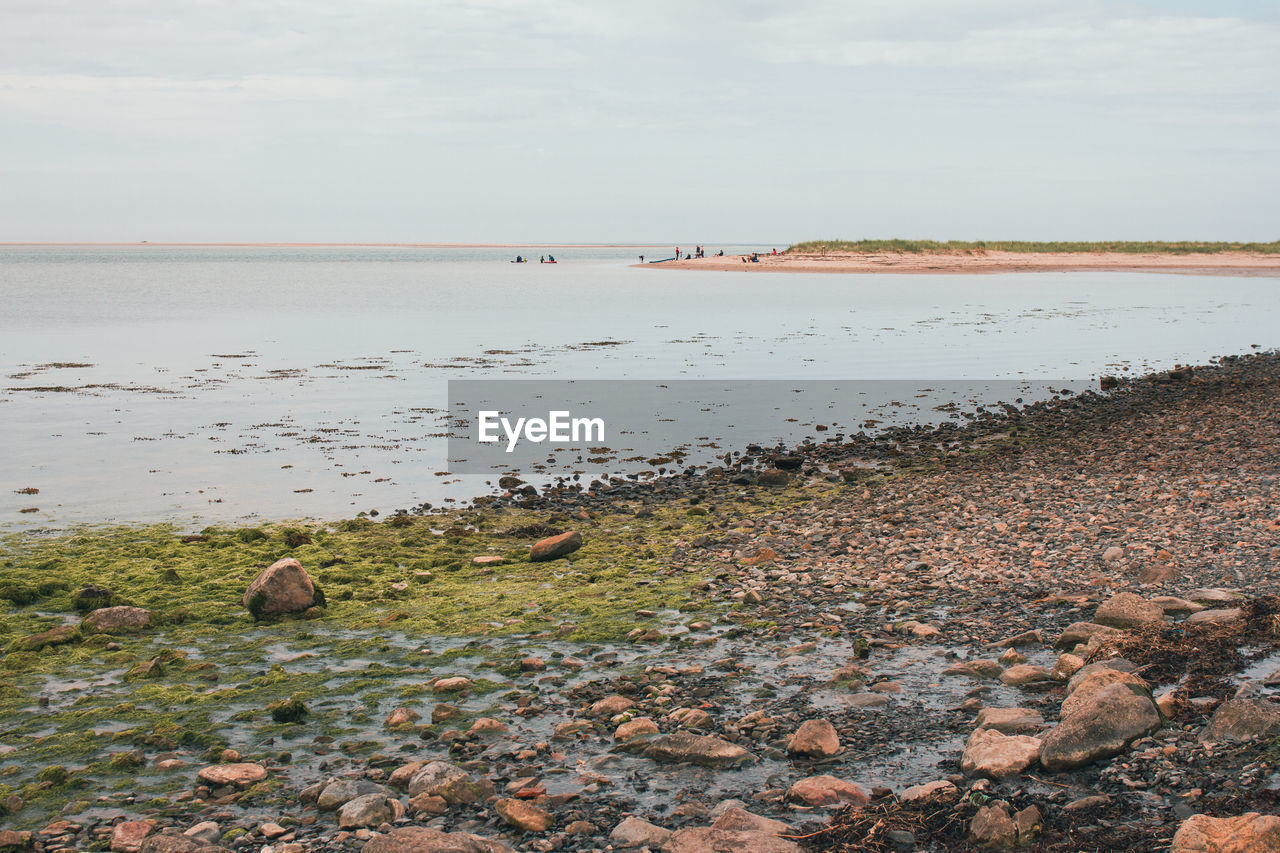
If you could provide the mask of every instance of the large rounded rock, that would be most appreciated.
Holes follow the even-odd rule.
[[[1280,853],[1280,817],[1255,813],[1247,813],[1236,817],[1216,818],[1201,814],[1192,816],[1182,823],[1173,839],[1170,853]]]
[[[1148,601],[1133,593],[1121,592],[1104,602],[1098,607],[1093,621],[1097,624],[1119,628],[1133,628],[1163,621],[1164,609],[1158,604]]]
[[[260,573],[248,587],[242,597],[242,604],[257,618],[304,611],[317,604],[317,592],[314,582],[296,559],[284,558],[274,563]]]
[[[1135,740],[1157,730],[1161,724],[1160,714],[1149,694],[1131,684],[1112,683],[1093,695],[1088,702],[1063,719],[1042,741],[1040,763],[1050,771],[1071,770],[1118,754]]]
[[[530,554],[530,561],[546,561],[556,559],[578,550],[582,545],[583,541],[580,533],[576,531],[571,531],[560,535],[546,538],[539,541],[532,546]]]
[[[823,758],[835,755],[840,751],[840,743],[838,735],[833,725],[825,719],[812,719],[803,723],[787,742],[787,752],[793,756]]]
[[[1128,685],[1137,692],[1151,693],[1146,681],[1131,673],[1108,668],[1101,668],[1086,673],[1082,671],[1068,683],[1068,694],[1061,706],[1061,715],[1064,719],[1082,708],[1087,707],[1100,692],[1113,684],[1123,684]]]
[[[352,829],[366,827],[376,827],[385,823],[391,823],[403,814],[403,806],[397,801],[377,792],[357,797],[344,804],[338,812],[339,827],[343,829]]]
[[[151,626],[151,612],[145,608],[126,606],[113,606],[92,611],[82,620],[81,631],[112,634],[139,632]]]

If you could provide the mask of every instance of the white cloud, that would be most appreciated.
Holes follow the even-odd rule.
[[[581,200],[604,193],[617,211],[718,209],[743,224],[800,210],[839,211],[852,203],[891,208],[894,182],[867,181],[867,174],[923,176],[940,187],[961,168],[1078,205],[1080,199],[1058,190],[1076,174],[1107,182],[1142,173],[1177,174],[1214,160],[1218,191],[1236,193],[1254,221],[1266,218],[1257,201],[1280,167],[1258,165],[1277,152],[1280,24],[1217,14],[1210,0],[1180,16],[1126,2],[1023,0],[733,0],[622,2],[615,0],[376,0],[352,4],[291,0],[260,3],[42,0],[7,0],[0,29],[0,183],[28,188],[0,230],[58,219],[43,181],[64,172],[79,194],[125,183],[145,197],[155,165],[245,194],[223,199],[228,211],[239,204],[259,217],[267,184],[278,208],[319,217],[326,187],[347,180],[350,194],[377,210],[414,188],[405,175],[423,176],[438,204],[422,214],[442,230],[472,215],[466,236],[478,237],[486,220],[472,199],[482,196],[512,219],[561,221],[566,232],[606,226]],[[727,206],[696,197],[728,188],[735,200]],[[195,200],[169,219],[202,221]],[[621,224],[605,238],[627,236]]]

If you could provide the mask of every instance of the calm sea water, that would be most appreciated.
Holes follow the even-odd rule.
[[[485,494],[487,477],[446,475],[443,411],[449,378],[830,379],[1003,379],[1033,377],[1095,378],[1099,373],[1149,370],[1277,345],[1274,317],[1280,315],[1280,281],[1274,278],[1225,278],[1123,273],[1010,274],[997,276],[805,275],[676,271],[632,267],[637,255],[666,256],[661,249],[562,249],[555,266],[508,264],[518,250],[175,248],[137,246],[116,248],[0,248],[0,528],[169,520],[186,527],[239,518],[333,518]],[[733,445],[771,437],[734,435]]]

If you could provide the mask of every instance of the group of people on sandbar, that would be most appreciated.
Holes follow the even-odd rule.
[[[553,255],[549,255],[540,256],[539,263],[557,263]],[[530,258],[523,257],[522,255],[517,255],[513,263],[527,263],[532,262]]]
[[[690,260],[696,258],[706,258],[704,246],[699,245],[695,247],[694,251],[682,254],[682,250],[677,246],[674,251],[674,257],[669,260]],[[725,253],[722,249],[714,256],[719,257],[723,257]],[[639,258],[640,263],[645,263],[645,255],[640,255]],[[655,261],[651,263],[656,263],[659,261]]]

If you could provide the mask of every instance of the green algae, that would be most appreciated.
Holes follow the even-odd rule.
[[[272,760],[282,747],[323,754],[317,738],[326,736],[348,754],[389,748],[379,721],[394,705],[438,701],[431,679],[464,673],[472,680],[460,700],[511,693],[515,644],[491,639],[514,636],[597,648],[681,612],[716,610],[693,588],[721,570],[710,553],[706,572],[669,566],[672,550],[682,542],[839,489],[816,485],[730,495],[692,515],[685,500],[579,516],[491,508],[381,522],[360,518],[334,524],[261,524],[245,528],[209,528],[193,537],[167,526],[88,528],[55,535],[14,534],[0,538],[0,563],[7,583],[36,593],[11,606],[0,624],[0,649],[42,631],[74,624],[90,599],[152,610],[154,627],[140,634],[112,637],[93,635],[76,642],[9,653],[0,664],[0,743],[17,749],[0,757],[0,775],[27,800],[17,822],[31,827],[65,807],[73,789],[130,791],[141,800],[191,786],[193,771],[165,772],[137,764],[138,752],[172,751],[213,762],[229,746],[249,760]],[[258,619],[240,602],[245,588],[261,570],[283,556],[297,558],[327,594],[327,607],[315,621]],[[585,545],[566,559],[534,564],[528,561],[529,540],[505,532],[536,525],[579,529]],[[272,705],[297,701],[309,712],[281,720]],[[61,784],[35,778],[40,768],[59,766],[69,774]],[[249,799],[279,797],[276,775]],[[502,555],[501,565],[476,566],[473,557]],[[485,713],[471,706],[462,719]]]

